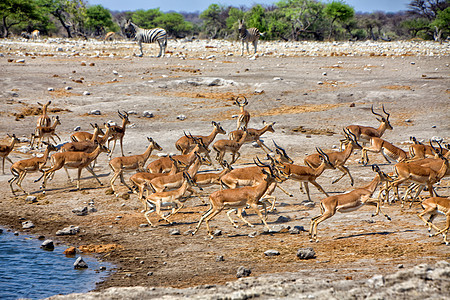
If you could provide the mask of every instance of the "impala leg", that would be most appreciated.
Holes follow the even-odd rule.
[[[276,184],[276,188],[277,187],[287,195],[290,197],[293,197],[293,194],[292,194],[287,191],[282,187],[281,186],[280,184]],[[301,183],[300,184],[300,190],[302,190]]]
[[[19,178],[16,183],[16,184],[25,194],[29,194],[29,193],[25,191],[22,187],[22,182],[24,179],[27,173],[27,171],[22,172],[19,176]]]
[[[115,172],[110,180],[111,189],[112,189],[114,193],[116,192],[114,187],[114,183],[117,178],[120,174],[120,171],[119,173]]]
[[[103,186],[103,184],[99,179],[98,177],[93,170],[93,169],[88,166],[86,166],[85,169],[89,171],[94,177],[101,186]]]
[[[68,169],[65,165],[64,168],[64,169],[67,175],[68,179],[69,182],[72,183],[72,179],[71,179],[69,174]]]
[[[308,200],[311,202],[312,201],[310,196],[308,182],[303,182],[306,194],[307,194]],[[300,189],[302,185],[302,182],[300,182]]]
[[[311,180],[310,183],[312,184],[320,191],[328,197],[330,196],[324,191],[324,190],[315,180]]]
[[[382,211],[381,206],[381,201],[379,201],[379,199],[374,198],[370,198],[364,202],[365,205],[374,206],[376,207],[376,211],[373,215],[372,213],[372,217],[379,215],[380,211],[388,220],[392,220],[391,219],[387,214]]]
[[[205,219],[207,217],[213,212],[213,207],[211,203],[208,209],[202,216],[199,221],[198,225],[197,225],[195,230],[192,233],[192,235],[196,235],[195,234],[198,230],[200,227],[202,223]]]
[[[312,232],[310,241],[320,242],[319,241],[317,237],[317,227],[320,223],[333,216],[335,214],[329,211],[324,211],[324,213],[316,219],[314,221],[312,228]]]
[[[213,212],[207,216],[204,221],[207,228],[208,235],[209,235],[212,240],[214,236],[212,234],[210,230],[209,223],[209,221],[221,212],[223,208],[219,210],[216,209],[211,211]]]
[[[228,213],[226,213],[229,220],[233,226],[234,228],[238,228],[239,226],[231,217],[231,213],[236,212],[236,209],[231,209],[226,212]],[[242,211],[238,209],[238,216],[241,217],[241,213]]]
[[[123,145],[123,135],[120,139],[121,152],[122,156],[124,156]]]
[[[332,180],[332,184],[334,184],[341,180],[344,176],[348,174],[349,177],[351,182],[351,186],[355,185],[354,184],[354,181],[349,170],[346,166],[337,166],[335,167],[344,173],[337,179],[333,181]]]
[[[132,191],[132,188],[128,185],[124,179],[123,172],[120,172],[120,179],[121,183],[127,187],[128,189]]]
[[[149,218],[149,214],[152,214],[150,213],[155,212],[155,206],[153,206],[149,211],[147,208],[144,214],[145,217],[150,225],[150,226],[154,227],[154,226],[151,222]],[[147,202],[147,207],[148,207],[148,203]]]
[[[4,176],[5,174],[4,169],[5,161],[5,157],[3,157],[2,160],[2,172]]]
[[[253,203],[250,205],[253,210],[255,210],[257,214],[265,226],[268,231],[270,231],[270,229],[266,221],[261,212],[258,208],[258,204],[257,203]],[[265,206],[265,203],[262,203],[263,206]]]
[[[441,230],[439,230],[435,233],[431,235],[430,236],[430,237],[435,236],[441,234],[445,235],[444,236],[444,240],[447,245],[448,243],[447,238],[447,234],[450,227],[450,216],[447,217],[446,226]]]

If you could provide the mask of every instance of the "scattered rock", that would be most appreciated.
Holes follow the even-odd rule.
[[[280,252],[277,250],[271,249],[266,251],[265,250],[264,255],[269,256],[276,256],[280,255]]]
[[[305,231],[303,226],[295,226],[289,230],[289,233],[292,234],[300,234],[300,232]]]
[[[250,233],[249,232],[248,237],[253,238],[257,236],[258,234],[258,232],[256,231],[254,231]]]
[[[186,116],[182,114],[180,115],[179,115],[176,117],[177,119],[182,121],[186,119]]]
[[[84,216],[88,214],[88,208],[86,207],[84,207],[82,208],[73,209],[72,211],[73,213],[79,216]]]
[[[276,219],[275,223],[285,223],[291,221],[291,218],[288,216],[279,216],[277,220]]]
[[[310,247],[308,248],[302,248],[298,249],[297,254],[296,254],[299,259],[312,259],[316,257],[315,254],[315,252],[312,247],[311,249]]]
[[[96,110],[92,110],[88,113],[91,115],[101,115],[101,111],[97,109]]]
[[[52,87],[50,87],[49,86],[48,91],[54,91],[54,88]]]
[[[45,240],[41,245],[40,248],[45,249],[43,250],[53,251],[54,249],[54,244],[52,240],[48,239],[49,240]]]
[[[214,235],[212,236],[221,236],[222,235],[222,231],[220,229],[216,229],[212,234]]]
[[[367,280],[367,284],[372,287],[375,288],[379,288],[383,286],[384,286],[385,280],[383,275],[374,275],[373,277]]]
[[[323,85],[323,82],[322,81],[318,81],[317,84],[319,85]]]
[[[25,59],[19,59],[15,61],[17,62],[15,63],[25,63]]]
[[[30,196],[32,195],[28,196],[27,196],[25,200],[27,203],[33,203],[37,202],[37,197],[35,196]]]
[[[118,71],[114,70],[111,72],[115,75],[118,75],[119,74]]]
[[[24,221],[26,222],[22,222],[22,228],[25,229],[30,229],[35,227],[34,223],[31,221]]]
[[[74,89],[70,86],[67,86],[66,85],[65,90],[71,90]]]
[[[88,268],[88,267],[87,263],[83,260],[81,256],[79,257],[78,257],[76,261],[75,261],[73,265],[74,265],[74,269],[79,269]]]
[[[179,229],[175,228],[174,229],[170,229],[169,232],[170,235],[179,235],[181,234]]]
[[[251,269],[247,268],[243,267],[245,266],[240,266],[237,271],[236,277],[239,278],[246,277],[250,276],[251,272]]]
[[[72,130],[75,131],[76,131],[76,132],[81,130],[81,126],[77,126]]]
[[[74,247],[70,247],[68,248],[65,250],[64,250],[63,254],[65,254],[67,256],[72,256],[76,254],[76,248]]]
[[[224,256],[220,255],[216,258],[216,262],[218,262],[225,261]]]
[[[88,91],[84,91],[83,94],[83,95],[88,96],[86,95],[90,95],[92,94]]]
[[[152,276],[153,275],[153,271],[152,273],[151,271],[147,273],[147,276]]]
[[[149,118],[153,118],[154,116],[153,112],[148,111],[144,111],[143,113],[143,117]]]
[[[63,229],[57,231],[56,234],[57,236],[66,235],[75,235],[80,232],[80,230],[78,226],[70,225],[70,226]]]

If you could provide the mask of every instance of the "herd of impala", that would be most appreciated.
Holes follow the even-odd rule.
[[[261,129],[248,128],[250,113],[244,108],[248,103],[247,99],[238,97],[234,102],[240,109],[236,130],[229,132],[229,139],[216,139],[217,134],[227,134],[219,123],[212,121],[213,131],[207,136],[184,134],[174,145],[182,154],[163,157],[146,164],[153,150],[161,151],[162,147],[152,138],[147,138],[149,143],[144,153],[125,157],[123,150],[123,142],[127,126],[130,122],[128,113],[117,112],[122,121],[121,126],[104,124],[104,129],[96,124],[90,124],[94,129],[93,133],[85,132],[76,132],[71,135],[71,142],[55,147],[55,137],[60,139],[56,132],[57,125],[61,124],[59,117],[50,118],[47,113],[51,100],[42,106],[42,114],[38,119],[35,131],[32,135],[31,146],[47,145],[43,156],[21,160],[14,163],[7,157],[19,140],[12,134],[10,144],[0,146],[0,155],[3,161],[2,170],[4,175],[5,158],[12,164],[10,169],[13,176],[9,181],[12,193],[17,194],[13,187],[14,182],[23,193],[28,194],[21,186],[27,173],[41,171],[42,175],[37,181],[43,180],[41,188],[45,194],[48,180],[52,179],[57,170],[64,168],[71,182],[67,168],[78,169],[77,189],[80,189],[81,171],[86,168],[102,186],[94,170],[95,162],[100,153],[107,152],[112,173],[110,184],[113,194],[119,196],[115,182],[117,178],[132,192],[137,194],[144,207],[144,216],[153,227],[149,215],[154,212],[160,218],[171,224],[170,218],[182,209],[187,198],[197,193],[194,188],[201,189],[215,184],[220,188],[209,196],[209,208],[201,217],[193,233],[197,232],[204,221],[212,239],[209,221],[225,209],[232,226],[239,227],[231,217],[231,212],[237,212],[237,216],[247,225],[255,226],[243,217],[243,209],[253,208],[267,229],[267,205],[270,212],[275,208],[276,198],[272,194],[277,187],[288,195],[293,196],[281,187],[280,183],[290,179],[298,182],[311,202],[308,183],[313,185],[326,196],[320,203],[320,214],[312,218],[309,233],[311,241],[317,241],[317,226],[337,212],[351,212],[365,205],[376,206],[375,216],[381,212],[390,221],[389,216],[381,211],[381,202],[392,202],[388,193],[393,190],[395,200],[400,200],[403,206],[405,200],[414,201],[420,198],[423,209],[418,215],[435,233],[429,236],[443,235],[445,244],[449,244],[447,237],[450,226],[450,199],[437,195],[433,186],[450,173],[449,164],[450,151],[437,142],[424,145],[411,136],[413,143],[407,152],[381,138],[384,132],[393,129],[389,120],[390,115],[382,105],[382,114],[375,112],[372,105],[371,110],[381,125],[377,128],[355,125],[350,125],[343,129],[344,138],[341,142],[341,151],[325,152],[316,147],[317,153],[307,156],[304,160],[305,165],[294,164],[284,149],[274,142],[274,152],[262,142],[261,137],[265,132],[274,132],[274,123],[264,123]],[[374,179],[366,185],[346,193],[329,196],[316,180],[327,169],[338,169],[343,173],[333,184],[348,175],[352,187],[354,181],[346,162],[355,150],[362,150],[362,163],[365,167],[369,161],[368,152],[381,153],[387,162],[396,161],[392,173],[385,173],[376,165],[371,166],[375,174]],[[265,163],[257,157],[253,159],[255,165],[233,169],[232,165],[239,159],[241,147],[246,143],[255,143],[267,154]],[[202,165],[211,166],[210,144],[216,153],[215,158],[223,169],[219,172],[198,172]],[[446,226],[441,229],[431,222],[440,213],[446,215]],[[120,143],[122,156],[112,158],[117,139]],[[399,186],[407,182],[406,190],[401,200],[398,191]],[[125,181],[123,172],[136,171],[129,179],[130,185]],[[419,195],[426,187],[431,197],[424,200]],[[371,198],[378,186],[381,186],[377,198]],[[162,209],[172,209],[168,215],[163,214]],[[228,162],[224,159],[226,152],[232,159]],[[426,213],[430,215],[428,219],[423,218]],[[45,166],[50,159],[50,167]]]

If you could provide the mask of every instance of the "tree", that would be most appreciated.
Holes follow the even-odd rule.
[[[185,21],[183,16],[178,13],[167,13],[157,17],[154,21],[158,27],[161,27],[165,29],[169,35],[177,37],[184,37],[188,32],[192,30],[193,26],[191,23]]]
[[[438,12],[444,10],[450,6],[450,1],[446,0],[414,0],[408,5],[410,9],[409,12],[414,15],[422,17],[427,19],[432,22],[437,16]]]
[[[228,12],[228,17],[226,20],[226,25],[228,32],[237,32],[238,28],[238,21],[244,19],[244,12],[241,10],[237,8],[233,7],[231,7]]]
[[[210,38],[217,38],[221,32],[226,31],[226,20],[228,17],[228,10],[224,7],[217,4],[211,4],[207,9],[200,14],[200,18],[204,21],[204,30]]]
[[[450,32],[450,7],[448,7],[443,10],[438,12],[436,18],[431,24],[435,29],[435,33],[434,36],[435,40],[441,42],[442,44],[442,39],[441,37],[444,33],[444,36],[448,36]]]
[[[36,0],[36,4],[41,7],[43,11],[55,17],[61,24],[66,31],[69,38],[73,38],[73,32],[80,32],[83,26],[86,10],[86,6],[83,0]]]
[[[162,16],[163,14],[158,8],[154,9],[144,10],[138,10],[133,13],[132,17],[132,21],[139,26],[143,28],[149,29],[154,28],[158,26],[156,22],[155,21],[157,18]]]
[[[37,8],[32,0],[2,0],[0,3],[0,14],[2,21],[3,32],[2,35],[4,37],[8,37],[10,31],[11,26],[18,24],[23,21],[28,20],[35,20],[39,19],[39,15],[37,13]]]
[[[118,26],[112,21],[111,13],[107,9],[100,5],[94,5],[96,6],[91,6],[87,8],[86,13],[86,24],[87,28],[95,33],[95,35],[101,35],[105,33],[105,29],[109,31],[114,31],[114,32],[118,30]]]
[[[245,20],[248,28],[249,27],[254,27],[263,32],[267,31],[267,26],[265,18],[265,10],[260,4],[253,6],[245,15]]]
[[[290,30],[289,37],[294,40],[298,40],[301,38],[309,38],[312,36],[319,41],[323,36],[325,22],[323,10],[324,6],[323,4],[313,0],[282,0],[282,1],[275,3],[281,12],[286,18],[280,22],[289,24]],[[269,28],[272,26],[269,23]],[[280,23],[277,27],[280,27]]]
[[[338,21],[343,23],[346,22],[352,18],[353,18],[354,14],[354,9],[348,5],[340,1],[331,1],[333,2],[327,4],[325,7],[324,11],[325,15],[331,19],[329,36],[328,38],[330,39],[333,32],[333,26],[335,21]]]

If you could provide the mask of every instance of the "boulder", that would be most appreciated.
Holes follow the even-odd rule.
[[[40,248],[45,249],[43,250],[53,251],[54,249],[54,244],[52,240],[48,239],[49,240],[45,240],[41,245]]]

